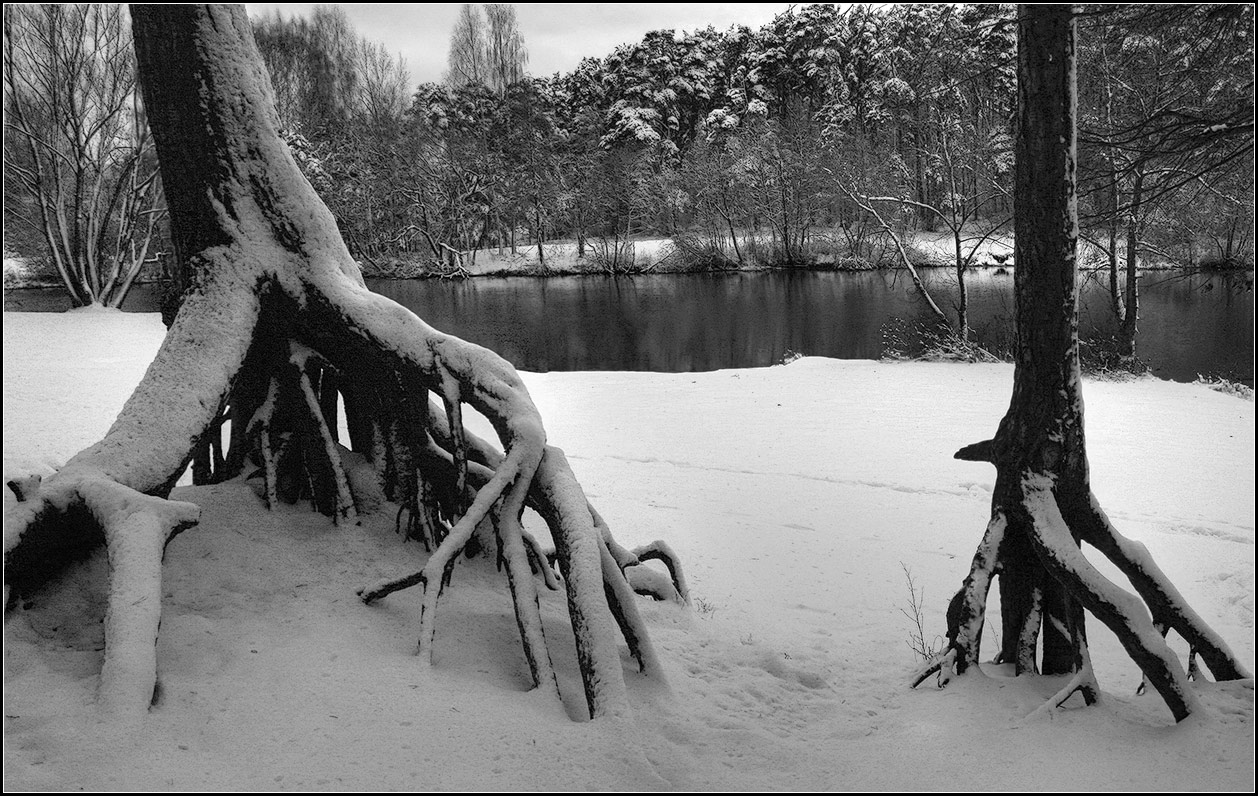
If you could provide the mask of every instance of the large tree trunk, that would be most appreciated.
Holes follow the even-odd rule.
[[[1042,635],[1042,672],[1074,675],[1046,706],[1058,706],[1077,691],[1089,704],[1100,698],[1089,658],[1084,623],[1084,608],[1103,621],[1116,635],[1179,721],[1197,706],[1184,670],[1157,631],[1174,627],[1221,680],[1248,676],[1222,641],[1192,611],[1139,544],[1125,539],[1110,525],[1091,493],[1085,444],[1077,330],[1076,246],[1078,233],[1075,188],[1075,74],[1073,9],[1068,6],[1020,6],[1018,21],[1018,75],[1019,97],[1015,182],[1017,349],[1012,401],[994,439],[961,449],[957,458],[991,462],[998,468],[990,521],[967,578],[949,610],[949,648],[919,675],[914,686],[936,671],[941,683],[977,664],[987,594],[992,577],[999,574],[1004,633],[1000,661],[1014,664],[1017,674],[1034,672],[1037,639]],[[1079,541],[1086,541],[1107,556],[1129,579],[1144,602],[1108,581],[1082,556]]]
[[[343,400],[352,448],[366,458],[386,495],[408,511],[408,532],[429,546],[431,557],[419,572],[359,590],[366,602],[413,584],[423,587],[419,653],[431,661],[435,607],[459,554],[478,546],[477,528],[491,528],[507,572],[522,641],[535,686],[558,691],[538,608],[537,575],[554,585],[544,555],[519,522],[526,505],[544,516],[555,541],[591,717],[627,710],[626,684],[614,634],[618,626],[643,673],[663,677],[622,570],[638,563],[638,556],[617,545],[586,499],[560,451],[546,445],[542,422],[518,375],[509,364],[488,350],[438,332],[401,306],[367,290],[329,212],[298,169],[278,131],[269,84],[242,6],[146,5],[133,7],[133,27],[146,106],[158,149],[176,245],[191,267],[192,284],[155,360],[103,441],[77,455],[36,490],[24,489],[17,513],[5,522],[21,532],[6,536],[6,583],[16,595],[36,589],[57,566],[103,540],[112,567],[101,699],[118,709],[145,709],[155,686],[162,548],[175,533],[197,522],[198,507],[165,499],[193,456],[231,418],[230,446],[211,444],[199,478],[214,481],[236,476],[250,461],[262,465],[267,503],[305,496],[338,522],[353,523],[357,512],[336,430],[337,404]],[[503,452],[463,430],[461,405],[469,404],[490,420]]]

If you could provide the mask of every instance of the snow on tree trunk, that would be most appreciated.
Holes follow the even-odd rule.
[[[547,520],[556,544],[590,716],[625,714],[629,702],[615,636],[618,627],[646,676],[663,681],[624,571],[640,562],[617,545],[586,500],[561,451],[547,445],[542,421],[515,369],[491,351],[438,332],[398,304],[367,290],[330,214],[301,173],[280,136],[269,84],[242,6],[152,5],[132,7],[133,27],[145,103],[158,151],[176,245],[189,266],[191,286],[154,362],[106,436],[24,497],[6,523],[5,582],[16,595],[34,590],[63,563],[103,540],[112,566],[101,703],[124,710],[143,710],[155,688],[162,548],[171,536],[196,522],[196,506],[164,500],[196,453],[202,482],[237,477],[251,461],[262,465],[267,503],[308,497],[317,509],[352,525],[357,510],[335,429],[336,407],[343,400],[354,454],[367,459],[385,496],[409,511],[408,532],[430,545],[431,558],[420,572],[360,592],[366,601],[408,586],[421,585],[420,654],[430,661],[435,609],[459,553],[483,547],[476,533],[489,519],[498,536],[527,659],[536,685],[558,692],[539,613],[535,576],[556,584],[536,543],[523,531],[519,515],[529,506]],[[489,418],[503,453],[462,429],[463,402]],[[225,418],[234,420],[227,454],[217,442]],[[665,545],[651,551],[680,573]]]
[[[1017,675],[1033,673],[1037,640],[1042,640],[1042,673],[1074,675],[1048,705],[1056,708],[1077,690],[1089,705],[1100,698],[1085,640],[1084,608],[1109,626],[1179,722],[1197,707],[1184,670],[1165,642],[1160,628],[1174,627],[1206,661],[1218,679],[1237,679],[1249,676],[1220,638],[1189,607],[1143,549],[1115,532],[1091,493],[1084,432],[1082,390],[1078,357],[1076,256],[1078,232],[1075,186],[1075,14],[1071,6],[1021,6],[1018,15],[1018,106],[1015,179],[1015,234],[1017,343],[1012,401],[994,439],[962,448],[956,458],[993,463],[997,468],[990,525],[967,577],[949,610],[949,647],[916,677],[915,686],[937,671],[940,685],[978,662],[985,601],[992,573],[999,573],[1001,602],[1005,609],[1003,646],[998,661],[1014,663]],[[1129,578],[1139,598],[1111,583],[1085,559],[1079,545],[1086,541],[1107,556]]]

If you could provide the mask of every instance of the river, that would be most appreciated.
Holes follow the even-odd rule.
[[[773,365],[793,353],[841,358],[873,359],[884,355],[887,330],[928,321],[930,316],[903,272],[771,272],[725,274],[482,278],[457,281],[423,280],[367,280],[371,289],[406,305],[435,327],[493,349],[524,370],[622,370],[679,372]],[[1138,353],[1157,377],[1189,382],[1201,374],[1254,384],[1254,273],[1200,274],[1153,271],[1142,274]],[[1011,340],[1013,312],[1013,274],[982,268],[968,275],[971,323],[981,343],[997,349]],[[1086,342],[1113,336],[1115,326],[1105,285],[1086,275],[1081,283],[1080,332]],[[69,307],[63,293],[53,290],[6,290],[5,310],[59,310]],[[949,269],[921,269],[937,301],[949,313],[957,292]],[[155,311],[157,286],[140,285],[127,300],[128,311]]]

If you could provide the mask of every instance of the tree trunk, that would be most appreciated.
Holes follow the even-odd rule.
[[[544,230],[542,225],[540,208],[535,205],[535,212],[534,225],[536,232],[536,239],[538,250],[538,258],[540,269],[546,269],[544,251]]]
[[[1005,617],[1005,636],[1000,661],[1013,662],[1019,675],[1033,671],[1037,638],[1043,636],[1043,673],[1074,673],[1045,707],[1058,706],[1078,691],[1089,705],[1100,698],[1088,655],[1083,608],[1110,627],[1179,721],[1197,708],[1183,668],[1154,627],[1174,627],[1209,663],[1219,680],[1248,676],[1225,645],[1186,604],[1141,546],[1124,539],[1109,523],[1091,493],[1084,435],[1081,381],[1078,361],[1076,255],[1078,230],[1075,188],[1075,72],[1073,7],[1067,6],[1020,6],[1018,18],[1018,105],[1015,180],[1015,288],[1017,341],[1013,396],[994,439],[963,448],[957,458],[994,463],[997,469],[991,519],[967,577],[950,610],[949,648],[919,675],[914,686],[936,671],[941,685],[977,663],[987,594],[993,574],[1000,575],[1002,604],[1014,615]],[[1085,540],[1106,555],[1130,580],[1144,602],[1111,583],[1087,562],[1078,547]]]
[[[958,302],[956,308],[958,320],[957,329],[957,336],[964,343],[968,343],[970,336],[968,313],[968,291],[965,279],[967,268],[967,263],[962,253],[962,226],[954,221],[952,227],[954,242],[954,262],[958,285]]]
[[[69,559],[103,540],[112,569],[100,695],[103,703],[122,710],[144,710],[155,690],[163,544],[198,520],[196,505],[164,500],[192,457],[217,435],[227,412],[233,418],[231,446],[201,461],[209,481],[233,477],[252,459],[263,464],[266,502],[304,497],[339,522],[354,523],[357,515],[334,431],[337,401],[343,401],[353,448],[368,459],[387,496],[409,511],[408,534],[423,539],[432,553],[421,571],[358,590],[366,602],[414,584],[423,587],[419,652],[430,662],[436,604],[460,553],[472,549],[474,529],[491,517],[507,572],[521,638],[535,686],[558,691],[541,622],[535,571],[549,578],[544,556],[519,522],[526,505],[543,515],[555,540],[590,717],[625,712],[628,698],[613,629],[619,627],[639,668],[653,679],[663,676],[622,570],[639,560],[617,544],[586,499],[559,450],[546,445],[542,422],[514,368],[491,352],[434,330],[401,306],[367,290],[328,210],[299,171],[277,130],[269,83],[242,6],[142,5],[133,7],[133,26],[145,102],[157,146],[176,243],[192,271],[192,285],[153,363],[107,435],[24,498],[6,519],[15,543],[5,551],[5,581],[15,597],[36,588]],[[491,420],[503,453],[463,429],[464,402]]]
[[[1131,206],[1127,214],[1126,238],[1125,243],[1126,257],[1125,268],[1124,311],[1120,325],[1120,355],[1126,359],[1133,360],[1136,354],[1136,339],[1138,328],[1139,302],[1138,279],[1138,251],[1140,206],[1143,200],[1143,174],[1137,170],[1131,196]]]

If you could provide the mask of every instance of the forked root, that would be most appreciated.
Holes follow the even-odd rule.
[[[103,535],[110,569],[106,613],[104,621],[106,651],[98,685],[98,703],[105,712],[115,715],[144,712],[154,698],[158,670],[156,644],[161,618],[162,596],[161,566],[165,547],[172,538],[197,523],[201,511],[196,505],[145,495],[112,480],[104,474],[83,466],[69,466],[41,483],[36,491],[29,491],[5,521],[25,523],[24,542],[38,549],[40,536],[57,532],[68,517],[96,526]],[[22,562],[8,561],[21,569]]]
[[[1196,647],[1190,646],[1189,650],[1186,677],[1187,681],[1194,681],[1200,678],[1201,673],[1198,663],[1198,651]],[[1139,696],[1144,694],[1150,685],[1148,677],[1142,673],[1142,678],[1134,693]],[[1154,626],[1165,640],[1170,628],[1155,621]]]
[[[1163,639],[1167,630],[1164,624],[1153,626],[1144,602],[1108,581],[1084,556],[1062,504],[1078,515],[1077,489],[1058,497],[1055,479],[1042,473],[1026,472],[1013,484],[998,476],[996,493],[1006,495],[1005,510],[1017,512],[1018,527],[1049,583],[1060,584],[1071,606],[1060,618],[1045,610],[1036,587],[1029,588],[1031,603],[1026,612],[1026,621],[1018,630],[1016,660],[1020,674],[1034,672],[1035,629],[1043,622],[1054,621],[1055,637],[1065,639],[1074,655],[1072,680],[1040,710],[1056,708],[1078,691],[1090,706],[1101,698],[1083,630],[1084,608],[1110,627],[1144,675],[1146,682],[1158,691],[1178,722],[1193,712],[1198,704],[1186,674]],[[996,510],[971,567],[971,574],[949,607],[949,648],[930,663],[911,681],[914,688],[936,672],[941,686],[977,662],[987,588],[999,563],[1005,527],[1004,510]],[[1118,538],[1107,545],[1107,556],[1127,559],[1122,569],[1137,572],[1141,591],[1158,590],[1156,605],[1180,618],[1197,638],[1217,639],[1184,604],[1177,593],[1165,594],[1166,579],[1146,557]],[[1230,665],[1227,651],[1219,644],[1220,669]],[[1097,537],[1095,527],[1081,535],[1088,542]],[[1091,517],[1102,516],[1092,500],[1088,507]],[[1195,654],[1190,653],[1190,671],[1195,676]]]
[[[517,480],[503,501],[498,527],[501,554],[505,562],[509,585],[512,594],[518,628],[534,686],[551,689],[558,698],[558,686],[544,636],[537,589],[520,519],[528,489],[528,481],[522,478]]]
[[[1108,626],[1161,695],[1177,721],[1181,721],[1196,709],[1197,703],[1183,669],[1153,626],[1143,602],[1110,582],[1089,563],[1075,542],[1059,507],[1051,479],[1041,474],[1027,473],[1022,480],[1026,506],[1035,525],[1031,539],[1039,558],[1050,575],[1063,585],[1079,603]]]
[[[1086,644],[1081,647],[1081,663],[1066,685],[1029,715],[1028,719],[1044,716],[1051,716],[1053,711],[1063,706],[1076,692],[1083,696],[1085,705],[1090,706],[1100,702],[1100,692]]]
[[[947,610],[947,630],[948,646],[938,655],[913,679],[911,687],[915,688],[932,674],[938,673],[937,685],[942,688],[956,675],[960,675],[978,664],[987,597],[998,566],[1001,548],[1004,543],[1008,523],[1004,512],[998,509],[993,514],[972,560],[971,569],[961,588],[952,599]]]
[[[930,661],[914,678],[911,683],[911,688],[916,688],[932,674],[938,673],[937,686],[941,689],[950,682],[954,674],[956,661],[958,657],[958,649],[954,647],[949,647]]]
[[[1172,628],[1190,644],[1189,673],[1196,676],[1196,656],[1200,656],[1217,680],[1245,679],[1252,676],[1224,641],[1191,607],[1162,571],[1142,544],[1126,538],[1113,526],[1094,495],[1089,491],[1086,502],[1069,516],[1072,526],[1081,528],[1084,539],[1099,550],[1127,576],[1133,587],[1149,607],[1163,636]]]
[[[679,558],[666,543],[660,540],[656,540],[631,551],[639,564],[649,560],[658,560],[663,562],[668,571],[672,585],[678,599],[684,604],[689,605],[690,599],[689,592],[681,566]],[[662,599],[652,591],[650,595]]]

